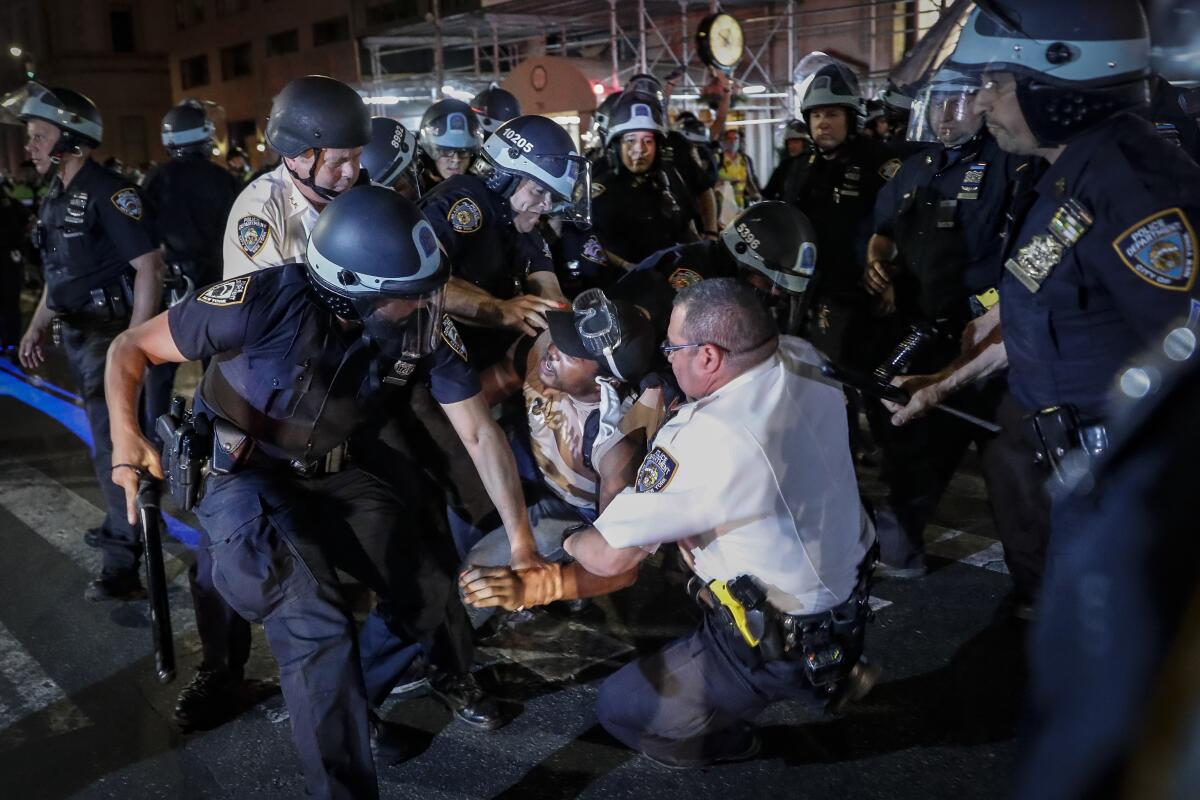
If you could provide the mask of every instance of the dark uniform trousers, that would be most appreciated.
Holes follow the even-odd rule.
[[[876,526],[883,563],[902,568],[915,567],[924,562],[923,532],[971,442],[976,444],[997,534],[1004,547],[1005,560],[1020,600],[1032,601],[1040,583],[1049,531],[1049,498],[1044,487],[1046,474],[1034,464],[1034,453],[1023,433],[1023,414],[1007,390],[1005,378],[1001,377],[956,395],[955,405],[1000,425],[1002,431],[994,435],[950,415],[934,412],[897,428],[884,419],[872,429],[885,432],[880,442],[884,455],[882,475],[889,488],[888,506],[877,513]]]
[[[104,373],[107,350],[113,339],[127,327],[127,319],[109,323],[93,323],[76,326],[63,320],[62,339],[72,377],[82,399],[93,442],[92,463],[105,502],[106,516],[99,537],[99,546],[103,556],[101,578],[110,578],[135,569],[142,551],[142,546],[138,532],[127,523],[124,490],[111,481],[112,451],[109,419],[104,390]]]
[[[744,751],[752,736],[749,722],[770,704],[783,699],[806,699],[818,703],[801,661],[779,660],[748,666],[737,653],[748,649],[735,630],[707,612],[698,629],[653,655],[622,667],[600,686],[596,715],[605,729],[624,744],[661,762],[681,766],[700,766]]]
[[[368,731],[367,700],[352,616],[343,599],[335,568],[346,572],[389,599],[396,634],[421,644],[436,655],[470,664],[470,638],[453,639],[444,623],[448,614],[464,615],[449,579],[428,560],[426,547],[414,547],[406,532],[415,528],[412,510],[394,490],[360,468],[306,480],[287,471],[250,469],[231,475],[210,477],[197,513],[211,541],[211,581],[224,599],[246,620],[262,623],[280,670],[281,684],[309,793],[320,798],[372,798],[378,796]],[[429,599],[439,595],[445,599],[440,604]]]

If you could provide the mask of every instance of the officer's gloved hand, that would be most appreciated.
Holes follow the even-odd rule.
[[[510,611],[546,604],[562,598],[562,564],[545,563],[533,569],[514,570],[507,567],[482,567],[470,566],[460,574],[459,583],[464,595],[464,601],[478,608],[500,607]]]

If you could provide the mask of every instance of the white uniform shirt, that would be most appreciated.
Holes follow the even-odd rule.
[[[235,201],[227,221],[223,246],[223,276],[225,280],[260,269],[300,261],[306,249],[310,235],[320,212],[300,192],[282,160],[276,168],[264,174],[246,186]]]
[[[710,396],[687,404],[659,430],[634,483],[614,499],[594,524],[611,547],[651,547],[676,540],[691,550],[697,574],[707,581],[751,574],[767,589],[770,602],[786,614],[819,613],[847,600],[857,581],[859,565],[875,537],[860,500],[849,447],[844,399],[841,389],[813,377],[820,357],[812,344],[794,337],[781,337],[778,352]]]

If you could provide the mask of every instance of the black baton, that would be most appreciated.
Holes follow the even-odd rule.
[[[145,552],[144,558],[150,604],[156,672],[160,683],[169,683],[175,679],[175,657],[166,579],[163,559],[159,512],[161,496],[161,483],[149,475],[142,475],[139,481],[136,503],[141,525]]]

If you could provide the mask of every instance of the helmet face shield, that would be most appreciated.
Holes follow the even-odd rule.
[[[103,137],[103,129],[100,123],[69,110],[66,103],[48,88],[31,80],[22,88],[9,93],[0,98],[0,123],[22,125],[30,119],[41,119],[65,131],[76,134],[89,141],[99,143]]]
[[[591,164],[585,158],[578,156],[568,156],[567,180],[571,180],[570,197],[563,197],[556,192],[557,199],[550,211],[550,216],[559,216],[582,227],[591,226]]]
[[[974,101],[978,87],[934,85],[924,88],[913,102],[913,111],[906,136],[909,142],[921,142],[940,143],[947,147],[955,147],[968,141],[978,133],[982,126],[982,116],[974,111]]]
[[[367,335],[387,357],[399,360],[420,358],[433,352],[437,345],[443,312],[444,285],[417,296],[402,296],[375,294],[355,298],[352,302]]]

